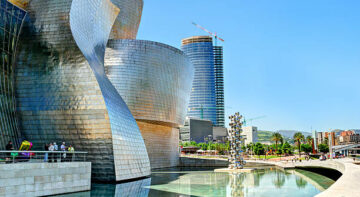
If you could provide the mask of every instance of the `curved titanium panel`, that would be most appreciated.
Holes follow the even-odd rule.
[[[24,18],[26,16],[26,12],[6,0],[0,0],[0,54],[1,52],[0,61],[0,149],[5,150],[5,147],[8,141],[12,141],[15,147],[19,147],[20,136],[16,114],[16,108],[14,84],[14,79],[15,59],[18,40],[21,31]]]
[[[137,121],[138,120],[158,121],[170,124],[174,126],[178,126],[183,124],[186,115],[192,83],[193,73],[193,66],[185,54],[180,50],[170,46],[156,42],[139,40],[109,40],[108,47],[106,50],[105,63],[105,70],[110,80],[123,98]]]
[[[137,34],[141,19],[143,7],[143,0],[112,0],[112,3],[116,5],[119,9],[120,7],[120,12],[112,28],[111,34],[110,35],[110,39],[136,39]]]
[[[112,133],[114,154],[115,169],[117,181],[150,175],[150,165],[145,145],[136,122],[127,106],[117,91],[106,76],[104,70],[104,60],[106,44],[114,21],[120,10],[108,0],[94,0],[90,1],[80,0],[73,0],[70,13],[70,25],[74,39],[88,61],[100,86],[108,110]]]
[[[110,121],[109,110],[106,106],[102,92],[93,72],[84,56],[76,44],[70,29],[69,16],[72,0],[32,0],[27,7],[28,14],[23,30],[17,58],[16,77],[16,87],[17,109],[19,113],[21,130],[27,139],[33,141],[35,149],[42,150],[44,143],[55,142],[59,143],[63,141],[74,146],[76,150],[81,150],[89,152],[88,158],[92,163],[92,179],[102,181],[113,181],[117,180],[115,173],[114,154],[120,146],[113,145],[112,125]],[[120,162],[123,167],[123,176],[132,177],[133,172],[128,167],[132,162],[125,159]],[[133,154],[138,154],[137,149],[132,149],[130,145],[124,149],[125,154],[132,152],[126,157],[131,159]],[[123,140],[135,141],[127,133]],[[83,16],[86,20],[88,16]],[[142,150],[139,154],[144,154]]]
[[[189,105],[188,112],[188,116],[198,118],[204,119],[212,121],[213,125],[217,125],[217,113],[215,87],[215,76],[214,61],[213,46],[211,37],[207,36],[197,36],[182,40],[183,46],[182,44],[181,48],[188,56],[191,60],[194,65],[195,70],[194,79]]]

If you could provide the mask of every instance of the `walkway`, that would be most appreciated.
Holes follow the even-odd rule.
[[[329,188],[323,192],[317,195],[316,197],[332,197],[330,196],[339,197],[353,197],[359,194],[360,186],[360,165],[356,165],[351,159],[346,158],[344,159],[340,159],[323,161],[315,160],[306,161],[298,162],[280,162],[258,161],[254,161],[250,160],[246,162],[255,163],[272,164],[279,167],[283,168],[308,167],[321,167],[333,169],[340,171],[343,175]]]

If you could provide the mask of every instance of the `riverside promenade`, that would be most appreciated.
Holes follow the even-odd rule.
[[[360,165],[356,164],[353,160],[348,158],[331,160],[324,161],[314,160],[298,162],[285,161],[277,162],[272,161],[250,160],[246,161],[249,163],[267,164],[267,165],[271,164],[285,169],[290,169],[298,167],[314,167],[327,168],[331,169],[336,170],[342,173],[342,175],[331,187],[315,196],[318,197],[353,197],[359,194],[360,188]]]

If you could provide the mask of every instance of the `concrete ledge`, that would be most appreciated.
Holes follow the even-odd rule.
[[[5,164],[0,164],[0,196],[43,196],[91,190],[91,162],[65,162],[63,163],[27,163]]]
[[[229,162],[225,159],[215,159],[211,158],[207,159],[208,158],[199,158],[187,157],[181,156],[179,162],[179,167],[228,167]]]
[[[222,169],[215,169],[214,172],[221,172],[236,173],[249,173],[255,170],[255,169],[250,168],[238,169],[220,168]]]
[[[316,196],[317,197],[353,197],[359,194],[360,188],[360,165],[354,164],[352,160],[347,158],[343,159],[332,160],[322,161],[317,161],[319,160],[314,161],[294,162],[278,162],[256,161],[250,161],[250,162],[262,164],[269,164],[277,166],[286,169],[300,167],[313,167],[328,168],[336,170],[342,173],[342,176],[329,188]]]

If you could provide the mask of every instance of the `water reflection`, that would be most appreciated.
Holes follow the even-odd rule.
[[[328,182],[328,178],[309,172],[304,173],[297,170],[281,170],[274,168],[268,168],[255,171],[251,173],[237,173],[233,174],[225,173],[216,173],[211,169],[203,169],[199,170],[189,169],[172,168],[170,169],[163,169],[152,173],[151,178],[144,179],[132,182],[114,185],[104,184],[93,184],[92,191],[69,195],[62,195],[67,197],[74,196],[130,196],[148,197],[168,196],[172,197],[203,196],[234,196],[238,197],[253,196],[267,196],[276,193],[276,197],[287,196],[314,196],[322,191],[316,184],[315,179],[320,180],[323,186],[326,182],[328,188],[333,182]],[[306,177],[311,176],[311,179]]]

